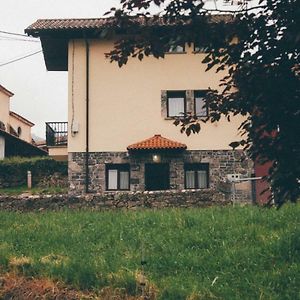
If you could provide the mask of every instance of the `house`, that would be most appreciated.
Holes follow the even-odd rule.
[[[34,124],[20,115],[10,110],[9,115],[9,127],[10,133],[29,143],[33,143],[32,142],[31,128],[35,125]]]
[[[174,126],[174,118],[180,116],[182,112],[190,112],[204,119],[209,112],[205,107],[205,95],[208,88],[218,89],[220,81],[224,74],[216,73],[214,69],[205,73],[206,65],[201,62],[205,54],[194,51],[194,47],[186,45],[172,48],[161,61],[149,56],[141,62],[131,58],[127,65],[121,68],[104,57],[113,47],[118,36],[117,32],[109,38],[103,38],[101,33],[108,19],[98,19],[70,19],[38,20],[24,31],[28,34],[41,39],[46,66],[49,71],[68,71],[69,80],[68,113],[68,152],[70,192],[75,193],[92,192],[96,193],[121,191],[192,190],[209,189],[222,192],[228,173],[251,178],[253,171],[253,165],[242,150],[233,150],[228,145],[238,138],[238,127],[244,117],[235,115],[230,122],[222,118],[218,123],[203,123],[200,133],[188,137],[180,132],[179,128]],[[251,182],[244,182],[236,192],[235,197],[251,199]]]
[[[0,159],[11,156],[27,156],[46,155],[47,153],[41,150],[34,145],[32,139],[31,133],[31,129],[34,125],[34,124],[22,116],[10,110],[10,99],[14,94],[1,85],[0,86]]]

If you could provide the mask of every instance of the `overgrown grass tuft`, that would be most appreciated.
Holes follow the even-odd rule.
[[[115,288],[125,288],[128,293],[133,295],[138,293],[137,275],[141,273],[141,256],[146,256],[145,274],[148,284],[158,291],[158,298],[163,300],[186,299],[192,300],[205,299],[300,299],[299,287],[300,277],[300,205],[286,205],[280,210],[251,207],[234,207],[179,210],[175,209],[154,211],[150,210],[93,212],[89,211],[72,211],[36,213],[16,213],[0,212],[0,270],[4,272],[13,270],[29,276],[47,277],[56,280],[60,280],[77,288],[95,290],[108,286]]]

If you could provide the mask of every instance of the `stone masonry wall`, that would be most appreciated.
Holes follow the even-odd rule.
[[[32,211],[57,210],[69,208],[74,209],[91,209],[96,210],[119,209],[137,209],[150,208],[154,209],[167,208],[173,208],[206,207],[214,205],[224,206],[231,203],[226,199],[222,193],[216,193],[211,190],[203,190],[201,191],[194,191],[176,192],[172,191],[156,192],[137,192],[117,193],[78,195],[52,195],[18,196],[14,197],[10,196],[0,196],[0,210],[17,211]]]
[[[230,185],[225,183],[226,175],[233,173],[238,173],[250,178],[253,171],[253,165],[251,160],[247,158],[244,152],[240,150],[194,150],[174,153],[166,152],[161,154],[161,163],[169,163],[170,169],[170,189],[178,191],[184,190],[184,163],[209,163],[209,186],[211,190],[230,194]],[[89,154],[89,188],[91,193],[105,193],[106,178],[105,177],[105,164],[117,164],[121,163],[130,164],[130,192],[145,191],[145,183],[144,179],[145,169],[145,163],[152,163],[152,157],[153,153],[141,153],[133,155],[126,152],[94,152]],[[84,193],[85,183],[85,153],[69,153],[69,188],[70,194],[79,194]],[[251,201],[251,183],[244,183],[239,190],[239,184],[236,185],[236,199],[243,201]]]

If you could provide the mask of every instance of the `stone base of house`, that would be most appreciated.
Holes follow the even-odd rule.
[[[204,163],[209,165],[209,189],[224,194],[226,198],[241,202],[241,201],[252,202],[252,186],[251,182],[246,182],[235,184],[235,189],[233,194],[232,184],[227,181],[227,174],[240,174],[244,177],[250,177],[253,173],[253,163],[245,154],[242,150],[190,150],[192,151],[174,152],[168,152],[160,153],[160,163],[167,163],[169,166],[169,189],[173,191],[180,191],[185,190],[185,177],[184,168],[185,164],[198,163]],[[91,152],[88,159],[89,165],[89,183],[88,185],[89,193],[108,193],[106,181],[106,164],[128,164],[130,168],[129,192],[145,191],[145,165],[149,163],[153,163],[153,152],[148,152],[133,154],[126,152]],[[69,194],[81,194],[85,192],[86,184],[86,161],[84,152],[78,152],[74,153],[69,153]]]

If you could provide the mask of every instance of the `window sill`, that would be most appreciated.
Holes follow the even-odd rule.
[[[114,193],[119,192],[117,193],[126,192],[130,192],[130,189],[126,190],[105,190],[104,193],[109,194],[110,193]]]
[[[165,52],[166,55],[170,55],[171,53],[171,55],[174,54],[176,55],[181,54],[187,54],[187,52],[185,51],[183,52]]]
[[[174,117],[164,117],[164,120],[173,120],[173,121],[177,119],[182,120],[184,120],[184,117],[178,116]]]
[[[184,117],[179,117],[179,116],[177,117],[164,117],[164,120],[174,120],[178,119],[180,120],[184,120]],[[208,118],[208,116],[197,116],[197,120],[203,120]]]
[[[186,188],[181,191],[186,192],[190,192],[205,191],[210,190],[210,188],[208,187],[204,188]]]
[[[208,115],[204,116],[196,116],[198,120],[199,119],[204,119],[208,118]]]

